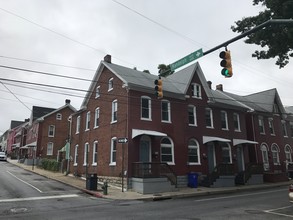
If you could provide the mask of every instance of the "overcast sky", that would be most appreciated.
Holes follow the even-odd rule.
[[[106,54],[112,55],[112,62],[131,68],[135,67],[139,70],[149,70],[153,75],[158,73],[157,66],[162,63],[169,64],[201,48],[206,51],[238,35],[231,30],[231,25],[240,18],[256,15],[265,8],[261,6],[252,6],[252,0],[232,0],[210,1],[188,0],[52,0],[0,0],[0,66],[0,104],[0,135],[9,128],[11,120],[23,120],[30,117],[30,111],[33,105],[37,106],[58,108],[64,105],[66,98],[71,99],[71,103],[75,108],[79,109],[85,93],[81,91],[65,90],[15,83],[2,79],[8,79],[87,90],[90,82],[50,76],[25,71],[17,70],[10,68],[18,68],[91,80],[100,62]],[[241,95],[245,95],[273,88],[277,89],[284,105],[289,106],[293,105],[293,87],[290,85],[292,81],[293,60],[284,68],[280,70],[273,59],[267,60],[257,60],[250,55],[260,47],[245,44],[242,39],[229,45],[227,49],[231,50],[234,74],[232,78],[224,78],[221,74],[220,60],[218,56],[221,49],[205,56],[197,60],[202,68],[207,80],[212,81],[214,90],[217,84],[223,84],[224,90]]]

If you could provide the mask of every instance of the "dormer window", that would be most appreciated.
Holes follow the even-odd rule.
[[[193,83],[192,86],[192,97],[195,98],[202,98],[201,89],[201,85],[197,84],[198,83]]]
[[[108,82],[108,91],[114,90],[113,89],[113,78],[110,78]]]

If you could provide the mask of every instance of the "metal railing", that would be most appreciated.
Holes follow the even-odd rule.
[[[169,181],[177,187],[177,178],[175,174],[171,168],[167,163],[151,162],[137,162],[133,163],[133,172],[132,177],[141,178],[154,178],[167,177]]]

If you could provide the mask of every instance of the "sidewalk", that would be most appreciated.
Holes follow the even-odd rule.
[[[171,192],[152,194],[143,195],[135,192],[130,191],[122,192],[121,188],[116,187],[111,185],[108,189],[108,195],[103,195],[103,191],[100,185],[98,185],[98,190],[96,191],[86,190],[86,180],[81,178],[70,175],[67,176],[59,172],[53,172],[38,168],[35,165],[33,170],[31,166],[20,163],[16,160],[12,160],[8,158],[8,162],[24,169],[38,174],[51,179],[58,181],[76,188],[80,190],[93,196],[98,197],[110,199],[123,200],[159,200],[173,198],[182,198],[199,196],[206,195],[226,193],[230,193],[240,191],[250,191],[259,189],[272,188],[282,186],[289,186],[293,181],[282,182],[276,183],[268,183],[256,185],[250,185],[230,187],[215,188],[203,187],[199,186],[198,188],[179,188],[177,191]]]

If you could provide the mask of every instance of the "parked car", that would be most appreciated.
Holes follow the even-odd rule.
[[[293,202],[293,185],[292,183],[289,187],[289,200],[292,204]]]
[[[7,154],[6,156],[5,152],[0,152],[0,161],[7,161]]]

